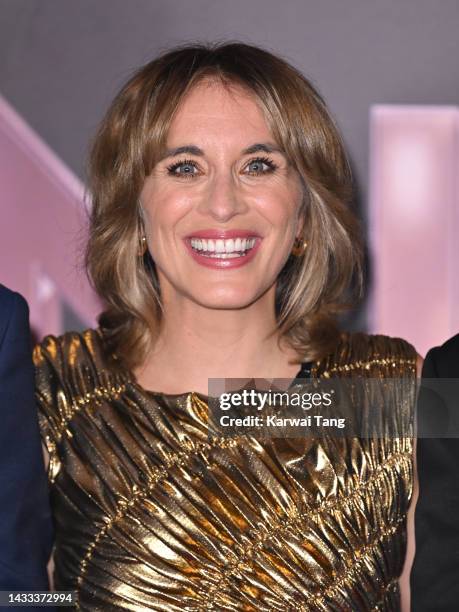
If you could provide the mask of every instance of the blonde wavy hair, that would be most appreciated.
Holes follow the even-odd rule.
[[[92,144],[88,162],[88,185],[93,199],[89,222],[89,237],[85,252],[85,266],[92,286],[104,301],[105,309],[97,320],[110,349],[127,368],[135,367],[143,362],[157,335],[162,314],[160,289],[154,262],[148,252],[143,258],[138,256],[139,240],[142,225],[139,196],[145,181],[165,149],[168,130],[172,118],[185,94],[202,79],[217,79],[227,87],[236,84],[243,87],[254,96],[263,111],[274,138],[296,168],[302,180],[304,196],[300,212],[304,219],[303,232],[307,247],[302,257],[290,256],[277,278],[275,303],[277,327],[273,331],[295,348],[302,360],[315,360],[333,350],[338,338],[337,314],[351,307],[362,294],[362,233],[357,219],[351,210],[352,180],[350,168],[339,133],[322,97],[308,80],[288,62],[263,48],[237,42],[182,45],[169,50],[139,69],[117,94],[100,125]]]

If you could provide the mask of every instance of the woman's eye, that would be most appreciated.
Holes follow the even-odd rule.
[[[168,173],[173,176],[186,179],[191,178],[195,178],[199,173],[197,164],[192,160],[180,160],[167,167]],[[278,166],[270,159],[266,157],[261,157],[250,160],[246,166],[249,175],[261,175],[273,172]]]
[[[257,158],[250,161],[247,165],[249,172],[247,173],[254,175],[266,174],[274,171],[277,167],[275,163],[269,158],[261,157],[262,158]]]
[[[174,176],[182,178],[194,178],[198,174],[193,171],[197,169],[197,165],[191,160],[182,160],[184,161],[179,161],[167,167],[168,173]]]

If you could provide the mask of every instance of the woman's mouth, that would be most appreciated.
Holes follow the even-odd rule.
[[[256,237],[252,237],[250,238],[241,238],[222,240],[224,239],[218,239],[214,240],[210,239],[206,239],[192,238],[190,242],[193,250],[204,256],[223,259],[228,258],[232,258],[246,256],[255,243]]]
[[[208,267],[231,268],[243,265],[252,259],[260,244],[262,239],[257,236],[249,236],[224,239],[187,238],[185,241],[195,260]]]

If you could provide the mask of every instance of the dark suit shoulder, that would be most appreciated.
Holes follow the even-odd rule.
[[[2,345],[4,338],[14,316],[17,327],[27,326],[27,334],[29,331],[28,323],[29,309],[27,302],[23,296],[19,293],[11,290],[5,286],[0,284],[0,346]]]
[[[2,304],[9,300],[13,299],[16,293],[16,292],[10,289],[4,285],[0,283],[0,309],[2,305]]]
[[[459,333],[445,342],[440,346],[435,347],[429,350],[426,356],[424,364],[423,373],[423,377],[432,377],[459,378]]]
[[[12,290],[1,284],[0,285],[0,313],[6,312],[11,310],[15,307],[18,307],[28,309],[27,301],[25,299],[20,293]]]
[[[18,590],[31,589],[44,590],[48,588],[46,565],[52,547],[52,525],[38,427],[36,405],[34,399],[34,381],[27,302],[20,294],[0,285],[0,411],[1,415],[0,442],[1,459],[0,464],[0,505],[1,511],[0,534],[0,590]]]

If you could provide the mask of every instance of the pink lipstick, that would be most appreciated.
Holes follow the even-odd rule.
[[[196,231],[184,238],[184,240],[187,250],[196,262],[206,267],[216,269],[232,269],[240,267],[250,263],[254,258],[263,239],[257,232],[246,230],[226,230],[206,229]]]

